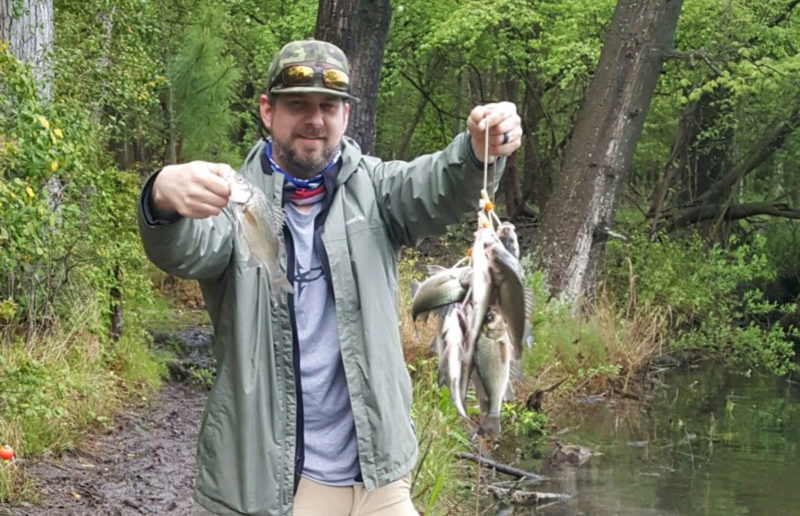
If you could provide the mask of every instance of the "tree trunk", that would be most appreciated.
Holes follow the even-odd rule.
[[[630,167],[634,153],[665,57],[670,50],[683,0],[619,0],[605,38],[597,69],[582,104],[572,136],[566,150],[562,171],[555,176],[553,193],[544,209],[540,236],[539,261],[547,271],[552,295],[564,295],[575,302],[591,289],[602,258],[607,231],[612,224],[617,202],[617,193]]]
[[[7,42],[12,53],[18,60],[32,67],[40,101],[47,102],[51,97],[52,71],[49,57],[53,47],[53,5],[52,0],[0,0],[0,40]]]
[[[110,306],[109,335],[112,342],[118,342],[123,332],[123,300],[120,286],[122,282],[122,270],[119,264],[115,264],[114,273],[115,284],[110,291]]]
[[[542,116],[542,111],[539,102],[541,98],[540,86],[535,73],[531,71],[526,78],[521,117],[524,131],[523,140],[523,183],[521,195],[517,203],[517,209],[511,215],[512,220],[523,213],[525,205],[529,200],[535,205],[541,209],[550,191],[550,170],[542,167],[541,148],[539,133],[539,127]]]
[[[351,92],[360,99],[360,103],[354,103],[351,108],[347,134],[358,142],[364,154],[370,154],[374,152],[378,90],[380,82],[384,48],[392,14],[390,0],[319,0],[318,14],[315,38],[335,44],[342,49],[350,61],[351,73]]]

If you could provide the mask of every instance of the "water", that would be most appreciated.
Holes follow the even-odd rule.
[[[554,466],[548,458],[520,464],[522,468],[544,473],[552,478],[550,482],[527,489],[572,494],[572,499],[545,507],[516,509],[512,514],[532,514],[552,516],[712,516],[759,516],[800,515],[800,386],[772,376],[709,365],[693,370],[675,370],[662,377],[667,386],[655,390],[653,398],[644,403],[628,402],[602,402],[560,423],[573,429],[559,438],[565,444],[577,444],[590,448],[595,454],[585,465],[578,467]]]

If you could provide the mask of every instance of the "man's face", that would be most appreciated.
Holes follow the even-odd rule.
[[[260,97],[260,110],[263,123],[272,136],[273,144],[273,157],[281,168],[297,178],[307,179],[315,176],[331,161],[341,143],[342,136],[347,126],[350,107],[339,97],[323,94],[287,94],[275,95],[276,101],[273,106],[269,105],[266,95]]]

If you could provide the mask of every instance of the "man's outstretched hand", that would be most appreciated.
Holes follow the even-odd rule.
[[[485,146],[486,138],[486,127],[488,124],[489,132],[488,163],[492,163],[497,157],[508,156],[520,147],[522,133],[521,120],[517,113],[516,105],[510,102],[502,102],[474,107],[467,120],[467,128],[471,135],[473,151],[476,157],[483,162],[487,162]]]
[[[151,196],[151,207],[155,210],[154,217],[168,219],[178,214],[188,218],[201,219],[216,215],[226,206],[231,192],[230,185],[224,177],[224,171],[232,169],[229,165],[197,161],[189,163],[164,167],[154,181]]]

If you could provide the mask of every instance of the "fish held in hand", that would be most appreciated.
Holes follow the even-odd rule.
[[[229,198],[236,223],[236,237],[244,253],[266,270],[273,300],[277,301],[282,293],[294,293],[294,289],[280,266],[280,257],[283,243],[281,239],[285,216],[281,207],[269,204],[263,191],[254,185],[242,175],[230,170],[226,175],[231,187],[231,194]]]

